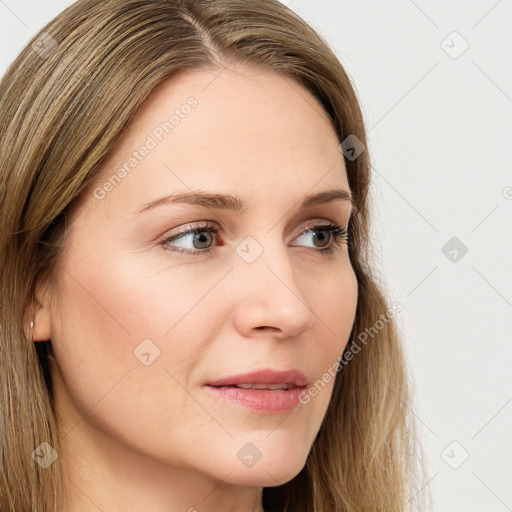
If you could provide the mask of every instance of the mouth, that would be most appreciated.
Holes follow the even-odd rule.
[[[296,386],[292,383],[279,383],[275,384],[255,383],[242,383],[238,384],[226,385],[215,386],[206,384],[208,386],[216,388],[235,388],[255,390],[269,390],[273,391],[278,390],[284,390],[286,391],[292,389],[299,388],[299,386]],[[301,389],[306,386],[300,386]]]
[[[264,368],[252,372],[228,377],[205,383],[203,387],[208,394],[223,403],[227,402],[259,413],[270,414],[276,414],[293,409],[302,403],[301,399],[309,380],[304,373],[296,369],[281,371],[268,368]]]
[[[289,389],[306,386],[308,382],[307,376],[301,371],[297,369],[285,370],[282,371],[269,368],[264,368],[247,373],[231,376],[207,382],[205,384],[214,387],[220,387],[224,386],[231,387],[239,387],[243,389]]]
[[[300,384],[304,383],[304,378],[300,377],[290,381],[286,380],[279,382],[248,382],[228,383],[230,382],[204,384],[203,389],[221,405],[227,402],[237,407],[241,407],[262,414],[277,414],[292,410],[302,403],[302,396],[306,388],[306,384],[300,385],[296,385],[298,379]],[[267,373],[267,380],[275,380],[275,376],[271,378]],[[239,380],[247,378],[242,376]]]

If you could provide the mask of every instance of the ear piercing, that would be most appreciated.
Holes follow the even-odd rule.
[[[34,327],[34,323],[32,320],[30,323],[30,329],[32,330]]]

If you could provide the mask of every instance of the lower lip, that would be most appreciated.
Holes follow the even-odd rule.
[[[295,388],[288,390],[266,390],[246,389],[228,386],[218,387],[206,385],[203,387],[209,392],[216,396],[238,404],[249,409],[262,413],[268,413],[270,414],[282,412],[295,408],[300,402],[301,393],[304,391],[305,387]]]

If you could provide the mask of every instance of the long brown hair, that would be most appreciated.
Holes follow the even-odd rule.
[[[322,38],[296,14],[276,0],[79,0],[43,28],[21,52],[0,82],[0,277],[1,281],[0,326],[0,461],[0,512],[57,511],[63,489],[60,459],[46,469],[37,464],[32,453],[43,441],[60,451],[48,364],[52,343],[32,342],[26,328],[26,308],[34,302],[36,282],[51,278],[64,242],[66,211],[89,188],[99,167],[148,95],[161,83],[184,70],[210,67],[224,62],[249,63],[287,74],[309,90],[326,109],[341,144],[350,134],[367,146],[364,124],[355,91],[340,62]],[[409,413],[410,385],[396,322],[387,312],[392,310],[371,264],[369,188],[371,167],[367,149],[356,158],[345,158],[349,184],[356,207],[350,226],[349,254],[359,285],[356,317],[351,336],[341,368],[337,375],[330,405],[303,470],[286,484],[263,489],[263,504],[266,512],[398,511],[405,508],[416,483],[418,449],[413,419]],[[360,338],[372,328],[371,340]]]

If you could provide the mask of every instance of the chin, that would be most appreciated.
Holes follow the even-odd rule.
[[[257,470],[256,467],[247,470],[236,468],[225,481],[228,483],[235,485],[255,487],[273,487],[282,485],[293,479],[303,468],[304,464],[300,466],[279,465],[274,466],[261,465]]]
[[[238,452],[235,462],[231,461],[228,465],[224,474],[231,472],[227,481],[233,484],[250,486],[269,487],[282,485],[293,479],[304,467],[307,459],[308,451],[297,450],[297,446],[290,446],[285,442],[280,449],[274,445],[261,450],[260,455],[252,445],[248,443]]]

